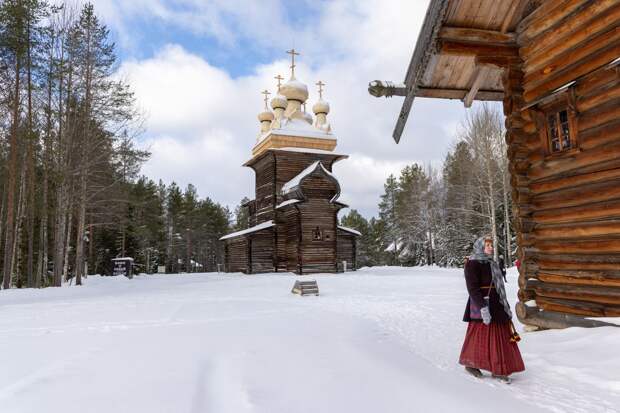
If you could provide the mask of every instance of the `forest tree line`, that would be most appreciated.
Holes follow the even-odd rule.
[[[96,15],[93,5],[53,5],[41,0],[0,0],[0,186],[2,193],[0,204],[0,266],[3,288],[58,286],[71,277],[79,284],[87,273],[110,273],[111,258],[128,255],[135,257],[138,271],[156,272],[155,266],[165,265],[167,271],[213,270],[220,254],[217,239],[229,229],[230,211],[209,199],[199,199],[193,185],[182,190],[174,183],[167,186],[139,176],[140,166],[150,157],[148,152],[137,148],[135,138],[141,132],[143,117],[136,108],[135,99],[128,85],[116,75],[118,63],[109,31]]]
[[[152,273],[164,265],[166,272],[214,271],[222,260],[221,235],[247,227],[247,208],[237,207],[234,213],[211,199],[200,199],[192,184],[181,190],[175,183],[168,185],[139,176],[141,167],[151,154],[137,147],[136,138],[142,130],[143,120],[128,84],[117,76],[118,63],[110,33],[89,3],[82,6],[52,5],[42,0],[0,0],[0,187],[0,268],[3,288],[59,286],[71,277],[79,285],[86,274],[110,274],[112,257],[133,256],[138,272]],[[458,140],[439,169],[413,164],[387,179],[379,207],[379,216],[368,220],[354,210],[341,219],[342,224],[357,229],[363,234],[358,244],[359,265],[461,265],[475,237],[488,232],[496,239],[497,250],[510,262],[514,253],[509,184],[501,115],[486,105],[466,119]]]
[[[484,105],[469,115],[459,130],[456,142],[449,152],[440,168],[415,164],[405,167],[398,176],[391,175],[387,178],[378,208],[380,216],[367,219],[354,210],[340,219],[343,225],[356,229],[363,234],[358,243],[358,265],[420,265],[461,266],[466,256],[470,255],[473,242],[478,237],[489,233],[494,239],[496,260],[501,254],[507,265],[514,261],[515,247],[512,220],[509,173],[503,125],[503,115],[490,106]]]

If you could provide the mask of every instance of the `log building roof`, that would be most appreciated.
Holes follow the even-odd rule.
[[[431,0],[401,90],[395,94],[406,96],[393,133],[394,139],[398,142],[401,136],[415,97],[425,97],[463,100],[467,108],[475,100],[502,101],[504,93],[501,78],[501,68],[489,64],[484,58],[479,58],[487,49],[489,58],[500,56],[508,58],[518,56],[516,41],[515,30],[522,17],[536,5],[537,0]],[[368,90],[373,94],[372,87],[373,81]]]
[[[273,220],[269,220],[249,228],[222,236],[219,240],[223,240],[240,236],[248,234],[272,227],[275,225]]]

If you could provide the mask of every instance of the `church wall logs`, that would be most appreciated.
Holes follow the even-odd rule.
[[[354,256],[356,237],[348,233],[340,242],[336,231],[338,210],[342,208],[342,204],[330,202],[339,192],[338,183],[318,168],[301,181],[294,192],[283,195],[281,191],[282,186],[294,178],[314,162],[319,161],[330,172],[335,161],[342,159],[342,155],[323,153],[309,153],[281,150],[269,150],[246,164],[255,170],[256,176],[256,199],[246,204],[249,209],[252,226],[270,220],[274,221],[274,227],[242,235],[225,241],[227,272],[229,268],[249,273],[280,271],[288,271],[297,273],[336,272],[338,268],[337,257],[347,260],[350,269],[354,269]],[[275,208],[286,199],[298,199],[299,202]],[[343,249],[342,255],[338,255],[339,247]],[[316,239],[317,230],[320,234],[320,239]]]
[[[236,238],[231,240],[227,240],[225,246],[225,252],[226,272],[248,272],[248,241],[244,238]]]
[[[620,71],[617,59],[620,55],[620,3],[616,0],[573,1],[566,7],[543,6],[520,24],[517,32],[521,61],[505,68],[503,81],[505,92],[504,107],[513,196],[515,203],[515,222],[518,232],[519,255],[522,263],[519,280],[521,302],[536,300],[536,309],[518,313],[525,324],[543,325],[546,311],[591,316],[620,316]],[[548,155],[539,132],[546,130],[546,124],[539,121],[554,91],[558,101],[565,101],[568,110],[574,110],[574,128],[577,148]],[[557,93],[556,89],[574,81],[565,91]]]
[[[347,271],[355,270],[357,269],[356,248],[356,243],[355,236],[338,228],[337,233],[337,244],[338,242],[337,257],[338,263],[347,262]]]
[[[275,271],[273,242],[274,238],[274,228],[255,232],[249,238],[251,241],[251,273],[256,273],[271,272]]]
[[[321,198],[316,198],[299,205],[299,209],[302,219],[301,232],[301,242],[300,246],[302,262],[302,273],[331,272],[336,272],[336,245],[337,241],[335,220],[334,218],[338,208],[327,199]],[[315,239],[315,231],[320,230],[321,239]]]

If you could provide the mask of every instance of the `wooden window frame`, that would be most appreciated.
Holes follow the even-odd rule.
[[[533,109],[536,116],[536,124],[545,158],[553,158],[573,154],[580,152],[578,137],[578,113],[576,109],[575,96],[575,90],[573,86],[563,91],[536,105]],[[550,116],[555,116],[557,124],[558,133],[561,140],[561,131],[560,112],[566,111],[568,119],[570,146],[568,149],[562,149],[558,151],[553,151],[551,146],[553,141],[549,135],[550,126],[548,120]]]

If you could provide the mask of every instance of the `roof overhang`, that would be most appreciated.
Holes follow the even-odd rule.
[[[332,165],[336,162],[348,158],[348,155],[341,154],[326,150],[310,148],[294,147],[282,147],[280,148],[269,148],[254,156],[245,162],[242,166],[253,168],[255,164],[266,156],[271,155],[283,154],[287,153],[290,155],[291,153],[306,154],[311,154],[313,158],[323,160]]]
[[[518,58],[518,48],[514,31],[529,7],[536,0],[431,0],[407,70],[404,82],[400,84],[376,81],[369,83],[369,92],[375,96],[389,96],[396,95],[405,97],[393,134],[394,140],[399,143],[415,97],[424,97],[462,100],[466,107],[470,107],[474,100],[502,101],[504,93],[501,78],[503,68]]]

